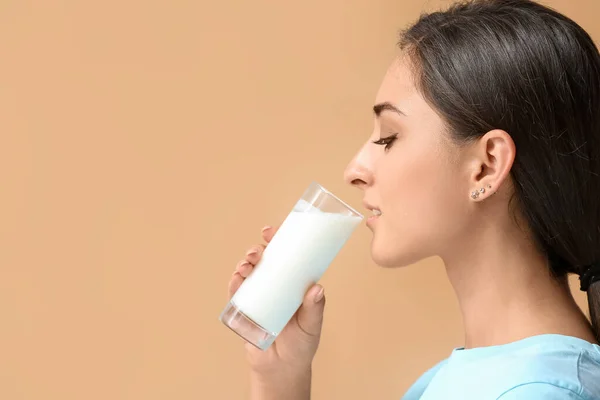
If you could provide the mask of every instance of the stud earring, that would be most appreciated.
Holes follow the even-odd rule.
[[[479,192],[476,190],[471,193],[471,198],[475,200],[476,199],[479,197]]]
[[[485,188],[480,188],[479,191],[481,194],[485,193]]]

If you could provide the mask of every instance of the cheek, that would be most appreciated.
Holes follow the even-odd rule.
[[[393,221],[395,225],[402,226],[409,222],[421,221],[428,218],[432,206],[443,190],[443,179],[440,179],[441,163],[434,155],[421,152],[412,152],[401,158],[399,156],[388,168],[381,183],[382,209],[385,205],[385,210],[393,213]],[[411,223],[411,228],[415,229],[415,224]]]
[[[373,245],[373,257],[379,265],[406,265],[436,254],[436,250],[452,228],[462,211],[460,209],[463,203],[456,195],[462,191],[456,168],[448,162],[446,157],[438,152],[413,150],[406,152],[405,156],[389,154],[390,158],[383,163],[378,188],[381,195],[381,207],[384,213],[379,229],[375,234]]]

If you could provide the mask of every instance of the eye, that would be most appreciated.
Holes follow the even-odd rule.
[[[371,142],[374,144],[379,145],[383,145],[385,146],[385,150],[389,150],[394,142],[397,138],[398,135],[399,134],[395,133],[391,135],[384,138],[379,138],[381,139]]]

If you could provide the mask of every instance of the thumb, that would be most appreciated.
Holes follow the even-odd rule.
[[[322,286],[317,284],[312,286],[308,291],[304,298],[303,303],[298,311],[297,320],[300,327],[304,332],[312,336],[319,336],[321,332],[325,304],[324,289]]]

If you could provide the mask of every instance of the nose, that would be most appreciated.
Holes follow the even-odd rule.
[[[361,149],[347,166],[344,172],[344,178],[345,182],[360,189],[364,189],[373,183],[373,175],[369,155],[365,145]]]

